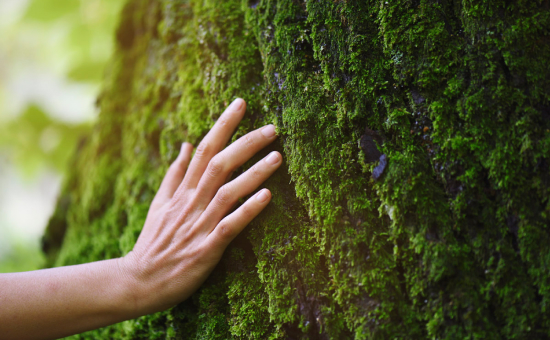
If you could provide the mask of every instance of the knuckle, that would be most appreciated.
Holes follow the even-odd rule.
[[[208,143],[204,142],[201,142],[197,148],[195,153],[195,157],[200,158],[202,158],[206,156],[206,155],[210,153],[211,147]]]
[[[246,134],[248,135],[243,136],[243,143],[245,147],[250,147],[254,145],[255,143],[255,141],[250,134]]]
[[[224,117],[220,117],[216,122],[220,127],[223,127],[227,125],[228,123],[228,119]]]
[[[241,206],[242,211],[242,215],[247,219],[249,219],[254,215],[254,211],[251,206],[247,205],[249,204],[245,204]]]
[[[216,198],[218,202],[220,205],[224,205],[229,204],[233,202],[234,198],[233,190],[232,190],[228,184],[221,186],[217,193]]]
[[[218,225],[217,227],[219,235],[223,238],[226,239],[232,239],[234,236],[234,232],[230,225],[226,222],[225,221],[221,221]]]
[[[224,170],[225,166],[225,161],[224,163],[220,156],[214,156],[210,161],[208,167],[208,172],[211,177],[216,177],[220,175]]]
[[[259,166],[258,165],[254,165],[254,166],[250,168],[250,174],[253,178],[257,178],[261,176],[262,172]]]

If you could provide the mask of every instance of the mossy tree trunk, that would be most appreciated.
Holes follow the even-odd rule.
[[[248,101],[248,111],[234,138],[269,122],[277,125],[279,141],[243,167],[248,167],[274,148],[284,153],[285,165],[265,184],[274,194],[273,202],[231,245],[211,277],[192,298],[171,310],[78,336],[82,338],[281,339],[465,339],[534,339],[550,337],[550,2],[546,0],[390,0],[386,1],[280,0],[243,1],[183,0],[128,0],[116,35],[118,48],[106,76],[98,104],[101,114],[93,132],[80,146],[57,209],[43,242],[51,266],[69,265],[124,255],[131,250],[143,225],[151,199],[183,140],[197,144],[230,101],[240,95]]]

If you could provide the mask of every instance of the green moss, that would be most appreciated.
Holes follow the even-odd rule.
[[[235,240],[208,281],[191,299],[166,312],[142,317],[73,338],[268,339],[504,338],[545,338],[549,336],[550,260],[548,228],[550,215],[550,100],[549,37],[550,9],[545,1],[318,1],[266,0],[256,1],[130,0],[122,13],[117,37],[118,47],[98,102],[102,113],[92,135],[81,145],[74,159],[72,172],[44,240],[50,265],[66,265],[119,256],[131,250],[145,220],[148,206],[170,162],[176,157],[181,141],[197,144],[230,101],[238,96],[248,100],[247,114],[234,138],[266,123],[276,124],[280,140],[245,165],[245,169],[274,148],[284,153],[285,165],[265,184],[275,195],[269,207]],[[377,181],[370,176],[377,162],[367,164],[369,149],[360,146],[367,127],[384,140],[378,147],[390,161]]]

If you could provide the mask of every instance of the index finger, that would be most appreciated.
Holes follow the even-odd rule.
[[[181,191],[187,189],[194,189],[197,185],[212,157],[221,151],[228,142],[239,123],[243,118],[246,107],[246,102],[241,98],[236,98],[231,104],[223,113],[212,128],[200,143],[192,160],[182,183],[176,192],[176,196]]]

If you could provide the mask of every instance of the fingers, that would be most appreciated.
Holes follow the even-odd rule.
[[[170,200],[177,189],[180,185],[184,177],[192,155],[193,147],[191,144],[186,142],[182,144],[180,152],[177,158],[170,166],[165,176],[155,197],[155,203],[163,204]]]
[[[206,240],[210,242],[223,249],[267,206],[271,199],[271,192],[267,189],[262,189],[255,195],[249,199],[235,211],[227,216],[216,225],[215,229],[210,234]]]
[[[245,112],[246,104],[243,99],[238,98],[227,108],[217,121],[214,126],[203,139],[197,148],[194,156],[189,167],[188,173],[180,187],[182,191],[188,188],[195,188],[203,174],[211,159],[225,147],[234,131],[243,117]]]
[[[234,180],[222,186],[218,191],[206,209],[201,215],[197,223],[203,228],[208,234],[216,225],[229,211],[239,199],[248,195],[258,188],[267,178],[271,176],[282,163],[282,156],[277,152],[271,152],[268,156],[261,160]]]
[[[244,136],[229,146],[211,159],[197,187],[197,207],[202,208],[206,207],[210,202],[218,190],[227,180],[233,171],[242,165],[258,152],[276,139],[275,127],[272,125],[267,125]]]

